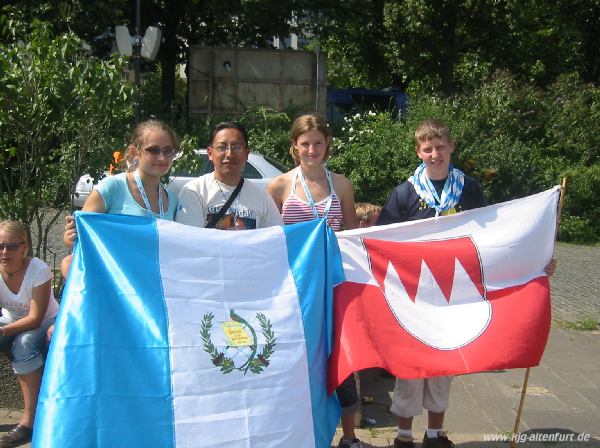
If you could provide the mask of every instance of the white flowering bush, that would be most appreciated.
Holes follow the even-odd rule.
[[[410,137],[410,132],[403,123],[399,122],[389,113],[367,111],[346,116],[341,131],[338,136],[334,137],[332,156],[327,164],[335,172],[346,175],[353,183],[356,197],[356,201],[366,201],[382,205],[392,189],[401,181],[405,180],[414,169],[417,161]]]

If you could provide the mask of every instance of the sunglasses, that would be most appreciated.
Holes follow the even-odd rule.
[[[0,251],[6,250],[10,251],[14,251],[18,249],[21,245],[25,243],[24,241],[20,241],[22,242],[14,243],[0,243]]]
[[[171,147],[161,148],[158,146],[151,146],[143,149],[145,151],[153,156],[157,156],[162,153],[162,155],[166,158],[172,158],[176,156],[179,151],[179,148],[175,148]]]

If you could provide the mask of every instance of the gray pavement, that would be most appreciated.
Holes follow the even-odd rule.
[[[566,443],[567,436],[553,436],[563,438],[555,446],[600,447],[600,331],[588,332],[553,327],[547,348],[540,366],[531,369],[519,430],[523,438],[545,437],[541,434],[572,434],[575,439],[589,437],[589,442]],[[486,447],[507,446],[506,442],[484,442],[486,436],[504,435],[513,431],[526,369],[514,369],[461,376],[454,379],[451,391],[450,407],[446,415],[445,426],[451,439],[460,447],[481,446]],[[361,371],[361,390],[363,398],[362,413],[363,420],[372,418],[376,422],[361,434],[366,441],[372,440],[372,446],[391,446],[395,435],[395,420],[389,409],[394,383],[393,379],[381,376],[377,370]],[[414,420],[414,436],[421,438],[426,427],[426,415],[424,414]],[[519,446],[549,446],[539,443],[518,443]]]
[[[540,366],[531,369],[518,436],[525,442],[516,445],[523,448],[536,447],[600,447],[600,331],[580,331],[564,328],[564,323],[600,319],[600,248],[557,243],[555,254],[559,264],[551,282],[553,315],[555,320],[547,347]],[[445,425],[451,439],[461,448],[481,447],[488,448],[510,446],[507,442],[489,441],[489,437],[502,437],[512,432],[525,374],[525,368],[460,376],[454,380]],[[389,410],[394,379],[380,376],[378,369],[361,372],[362,418],[375,420],[364,428],[358,429],[357,433],[367,447],[391,447],[395,436],[395,421]],[[20,410],[0,408],[0,434],[18,421]],[[414,420],[414,437],[421,438],[426,426],[426,417],[422,415]]]
[[[555,248],[555,256],[559,262],[556,272],[551,280],[553,319],[569,322],[587,320],[600,320],[600,247],[574,245],[557,242]]]

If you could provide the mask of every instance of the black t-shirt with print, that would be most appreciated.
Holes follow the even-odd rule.
[[[428,218],[435,216],[435,209],[428,207],[426,203],[419,197],[411,183],[404,182],[395,188],[387,200],[377,221],[376,225],[381,225]],[[443,212],[442,215],[471,209],[481,207],[486,205],[486,201],[482,191],[476,180],[469,176],[465,175],[465,182],[459,203],[454,208],[449,211]],[[432,183],[440,195],[446,179],[432,182]]]

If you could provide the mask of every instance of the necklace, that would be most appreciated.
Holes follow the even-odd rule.
[[[22,271],[26,268],[26,264],[24,260],[21,268],[12,272],[7,272],[7,275],[9,279],[13,277],[16,274]]]

